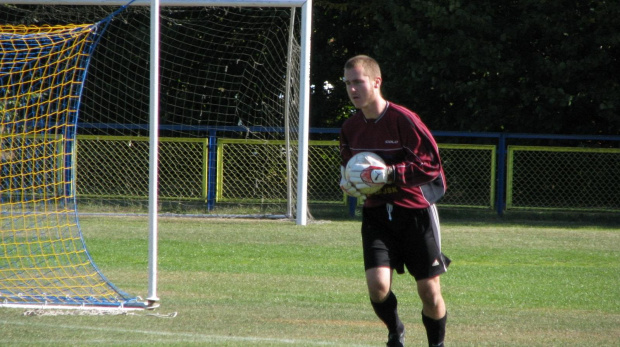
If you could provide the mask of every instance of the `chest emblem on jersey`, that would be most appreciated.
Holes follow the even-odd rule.
[[[386,140],[385,143],[388,144],[397,144],[400,142],[397,140]]]

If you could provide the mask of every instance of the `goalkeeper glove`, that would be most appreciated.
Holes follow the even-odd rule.
[[[340,187],[346,194],[350,196],[359,198],[361,197],[365,198],[366,197],[362,193],[357,190],[356,186],[355,186],[345,178],[345,168],[341,166],[341,174]]]
[[[349,179],[358,189],[365,187],[393,183],[395,174],[394,173],[394,167],[390,166],[376,165],[369,164],[362,167],[361,166],[359,172],[358,170],[352,171]]]

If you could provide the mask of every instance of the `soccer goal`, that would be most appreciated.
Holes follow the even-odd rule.
[[[249,144],[261,140],[270,145],[253,147],[233,160],[241,175],[255,185],[246,187],[249,196],[259,183],[285,189],[283,214],[296,219],[297,224],[306,225],[306,187],[308,127],[310,1],[135,1],[122,12],[116,12],[123,1],[79,1],[9,0],[0,5],[2,54],[0,70],[0,139],[2,143],[0,169],[0,222],[3,247],[0,256],[0,299],[6,304],[122,306],[143,305],[138,299],[118,289],[98,270],[88,253],[79,227],[78,210],[82,187],[92,185],[106,192],[105,197],[121,200],[130,195],[148,196],[151,238],[156,238],[156,218],[159,199],[166,185],[191,186],[197,180],[188,166],[198,157],[215,162],[218,153],[212,152],[218,138],[247,139]],[[156,242],[151,241],[149,301],[156,301]],[[80,165],[100,175],[89,182]],[[96,200],[98,195],[83,193],[85,197]],[[161,182],[160,177],[171,177],[170,182]],[[202,183],[199,191],[208,190]]]

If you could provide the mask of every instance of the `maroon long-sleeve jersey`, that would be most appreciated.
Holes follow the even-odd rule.
[[[436,202],[444,195],[446,188],[445,179],[437,145],[431,133],[417,114],[400,105],[388,103],[385,111],[378,119],[366,119],[360,110],[344,123],[340,132],[340,152],[342,160],[341,164],[345,166],[351,157],[360,152],[369,151],[380,155],[388,165],[393,165],[395,170],[395,182],[384,186],[379,192],[368,196],[365,202],[366,207],[380,206],[389,203],[408,208],[425,208]]]

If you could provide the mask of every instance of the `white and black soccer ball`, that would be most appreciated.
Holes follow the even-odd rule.
[[[385,183],[372,182],[372,180],[368,178],[361,179],[365,172],[369,174],[368,170],[386,169],[387,166],[382,158],[374,152],[360,152],[352,157],[348,162],[345,169],[345,178],[355,186],[357,190],[366,195],[370,195],[381,190]]]

